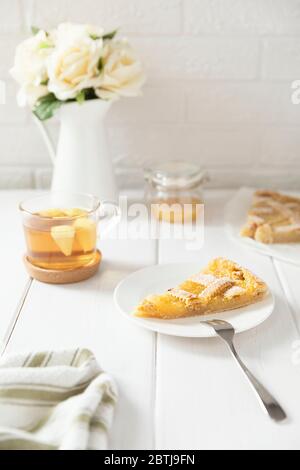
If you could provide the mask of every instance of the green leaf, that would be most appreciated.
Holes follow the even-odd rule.
[[[102,39],[100,38],[102,37],[94,34],[90,34],[90,38],[94,40]]]
[[[103,57],[100,57],[98,61],[97,67],[99,72],[101,72],[104,66]]]
[[[40,30],[40,28],[35,26],[31,26],[31,31],[33,35],[36,35]]]
[[[97,98],[95,91],[93,88],[85,88],[78,93],[76,97],[76,101],[80,104],[81,104],[86,101],[89,100]]]
[[[53,93],[49,93],[38,100],[33,110],[33,113],[42,121],[43,121],[52,117],[55,111],[60,107],[63,102],[58,100],[54,94]]]
[[[97,98],[94,88],[87,88],[83,90],[85,95],[85,100],[89,100]]]
[[[118,30],[117,29],[112,31],[108,33],[106,33],[106,34],[102,36],[103,40],[110,40],[114,38],[117,33]]]
[[[102,39],[105,40],[109,40],[113,39],[117,32],[117,28],[116,30],[112,31],[101,36],[94,34],[93,33],[89,35],[91,39],[96,40]]]
[[[80,104],[82,104],[85,100],[86,97],[85,92],[86,91],[82,90],[77,94],[76,99],[76,101]]]
[[[45,49],[54,47],[53,44],[52,44],[48,42],[44,41],[45,42],[41,42],[39,45],[39,49]]]
[[[40,85],[45,86],[47,86],[49,81],[48,77],[47,79],[46,79],[40,83]]]

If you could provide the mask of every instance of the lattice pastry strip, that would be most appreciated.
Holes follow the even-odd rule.
[[[224,293],[224,297],[228,299],[232,299],[232,298],[240,296],[246,293],[246,290],[243,288],[239,286],[232,286]]]
[[[210,284],[203,290],[199,296],[199,298],[211,298],[223,293],[233,285],[233,281],[232,281],[228,278],[220,278]]]
[[[300,223],[296,224],[292,224],[284,226],[275,227],[275,231],[278,233],[282,233],[295,232],[300,231]]]
[[[193,299],[197,299],[198,296],[195,294],[189,292],[182,289],[177,288],[173,288],[169,290],[168,289],[168,294],[184,302],[188,302]]]

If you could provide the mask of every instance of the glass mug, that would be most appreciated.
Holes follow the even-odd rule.
[[[63,270],[79,268],[93,261],[97,250],[98,224],[100,220],[104,221],[103,228],[106,232],[119,222],[120,216],[120,209],[117,204],[108,201],[100,202],[96,197],[86,194],[74,194],[58,192],[52,192],[23,201],[19,207],[22,214],[27,250],[27,258],[30,263],[41,268],[55,270]]]

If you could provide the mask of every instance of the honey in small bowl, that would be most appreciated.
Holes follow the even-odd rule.
[[[200,198],[190,197],[185,197],[178,198],[172,197],[174,198],[170,198],[153,201],[151,205],[151,213],[157,220],[167,222],[172,224],[177,223],[189,223],[197,221],[199,217],[202,210],[202,202]]]

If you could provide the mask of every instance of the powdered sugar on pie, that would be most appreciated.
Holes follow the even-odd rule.
[[[225,292],[224,297],[230,299],[244,294],[246,291],[245,289],[239,286],[234,286],[230,288]]]
[[[209,285],[217,279],[215,276],[208,274],[198,273],[196,274],[191,276],[188,280],[204,286],[208,286]]]

